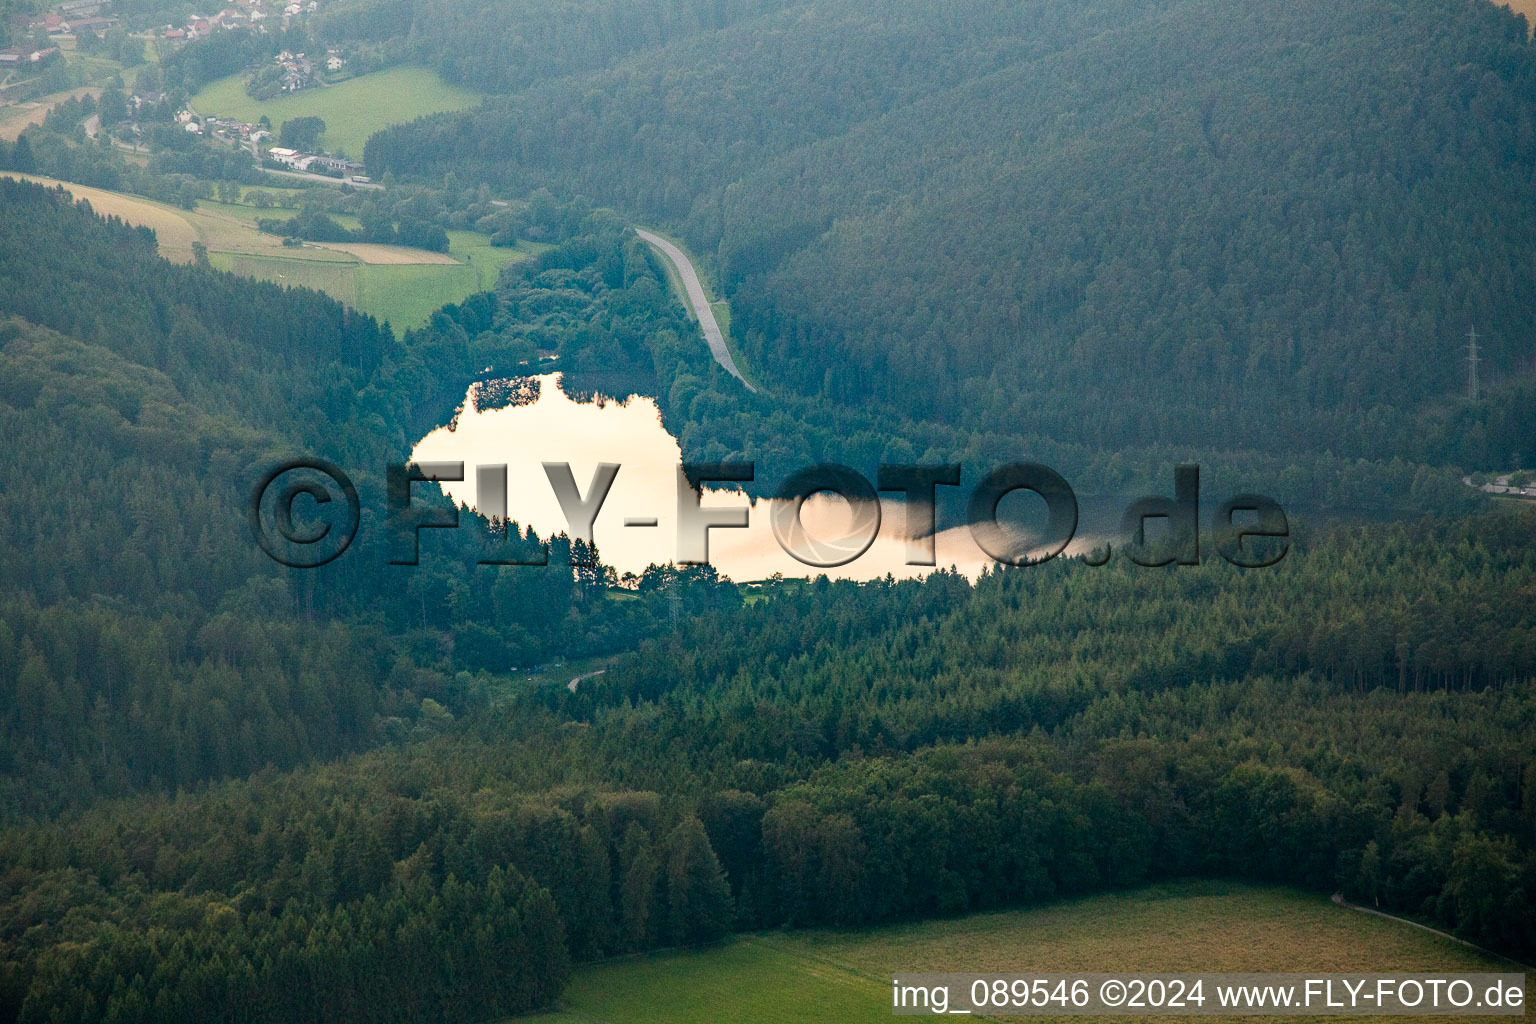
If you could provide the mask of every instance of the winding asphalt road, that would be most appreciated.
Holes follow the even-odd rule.
[[[757,391],[740,373],[724,341],[722,332],[712,312],[710,305],[698,276],[690,260],[678,247],[650,231],[636,227],[636,233],[645,241],[660,250],[676,268],[683,281],[688,302],[699,321],[710,350],[717,363],[734,376],[750,391]]]

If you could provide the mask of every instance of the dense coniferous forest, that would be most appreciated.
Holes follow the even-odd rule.
[[[299,238],[449,245],[449,232],[476,228],[498,246],[540,243],[493,285],[402,333],[321,294],[160,259],[154,237],[43,186],[0,180],[0,1024],[209,1020],[479,1022],[551,1005],[582,963],[771,927],[854,926],[1025,905],[1189,875],[1271,881],[1343,895],[1529,961],[1536,947],[1536,508],[1487,500],[1460,477],[1536,460],[1536,65],[1524,20],[1481,0],[1368,0],[1353,4],[896,2],[340,0],[283,33],[220,34],[168,55],[161,74],[177,96],[290,47],[350,43],[360,64],[419,63],[492,96],[481,106],[375,134],[365,157],[385,191],[316,188],[264,229]],[[1206,499],[1253,488],[1298,511],[1280,564],[1248,571],[1219,560],[1158,569],[1074,559],[914,581],[728,580],[708,567],[657,566],[623,582],[583,545],[459,511],[459,529],[422,531],[419,566],[391,565],[385,469],[456,412],[469,385],[553,367],[573,393],[652,396],[688,459],[755,459],[760,490],[811,461],[962,463],[966,476],[1027,457],[1102,495],[1166,492],[1174,463],[1200,462]],[[0,152],[0,166],[188,203],[263,172],[167,127],[144,165],[83,136],[97,101],[69,101]],[[319,455],[353,475],[363,511],[354,551],[317,570],[284,569],[259,551],[245,520],[252,483],[274,463]],[[731,338],[760,390],[748,391],[713,361],[637,220],[684,240],[731,304]],[[1464,397],[1463,335],[1475,324],[1483,341],[1484,393]],[[544,549],[548,567],[484,562]],[[418,485],[413,501],[447,512],[441,493]]]
[[[139,1004],[217,1015],[235,998],[257,1019],[331,1019],[388,1003],[396,962],[419,998],[393,1003],[386,1019],[468,1018],[501,993],[454,990],[467,959],[495,954],[448,941],[484,892],[526,906],[509,938],[539,951],[483,975],[535,1002],[562,961],[712,938],[732,927],[865,922],[1012,905],[1185,874],[1235,875],[1326,888],[1439,923],[1515,956],[1531,953],[1534,754],[1531,514],[1505,513],[1433,526],[1340,529],[1313,538],[1285,571],[1245,572],[1216,563],[1177,572],[1070,564],[1002,571],[973,585],[945,574],[924,583],[791,583],[754,605],[722,607],[660,634],[572,693],[559,683],[531,690],[436,735],[331,766],[222,784],[202,793],[111,802],[67,821],[12,829],[0,839],[10,871],[9,983],[27,1021],[60,1007],[126,1013]],[[112,992],[114,980],[173,934],[177,949],[137,992]],[[428,957],[369,936],[415,914],[437,953]],[[212,956],[248,989],[208,988],[202,972]]]
[[[782,0],[578,0],[555,7],[532,0],[493,3],[440,0],[364,0],[327,7],[315,30],[325,38],[383,43],[391,59],[424,63],[437,69],[446,79],[486,92],[500,93],[604,66],[621,56],[727,26],[789,6]]]
[[[95,797],[294,765],[424,731],[486,700],[487,671],[535,664],[551,656],[623,649],[671,611],[656,600],[604,602],[601,576],[478,567],[483,547],[470,526],[437,540],[420,572],[390,571],[382,528],[361,530],[363,550],[314,574],[281,570],[256,548],[244,519],[249,486],[268,465],[298,454],[319,453],[356,471],[368,525],[382,521],[384,465],[407,458],[416,425],[446,419],[472,377],[473,337],[488,337],[492,307],[485,301],[447,308],[405,338],[321,295],[160,260],[150,232],[100,218],[62,193],[0,178],[0,419],[6,424],[8,481],[0,500],[7,543],[0,552],[7,588],[0,606],[1,749],[8,773],[0,786],[0,818],[79,805]],[[552,561],[569,563],[569,543],[557,538]],[[654,298],[661,285],[651,276],[636,290]],[[701,602],[716,585],[702,579]]]
[[[1099,492],[1134,494],[1138,489],[1167,490],[1172,468],[1190,449],[1167,444],[1112,451],[1080,441],[1042,437],[1027,443],[1008,431],[969,431],[954,425],[782,392],[748,393],[700,349],[683,311],[665,298],[665,273],[620,218],[576,200],[534,215],[545,203],[536,195],[521,216],[493,214],[489,227],[503,219],[560,244],[533,260],[511,267],[497,287],[488,330],[471,340],[472,364],[514,374],[539,351],[553,352],[578,388],[655,394],[666,424],[689,458],[754,460],[758,468],[755,489],[768,493],[793,471],[816,461],[841,460],[874,476],[879,462],[956,460],[971,482],[1024,451]],[[1466,511],[1474,501],[1457,471],[1398,456],[1369,459],[1323,454],[1309,458],[1259,450],[1200,449],[1204,485],[1211,494],[1257,487],[1296,509],[1348,509],[1374,517],[1404,510]],[[1483,407],[1489,423],[1512,438],[1522,437],[1534,407],[1512,394],[1509,401]],[[1444,426],[1445,433],[1478,429],[1474,415],[1462,415]]]
[[[297,580],[259,563],[230,521],[242,475],[284,443],[364,455],[398,443],[384,423],[408,423],[433,401],[410,390],[431,377],[466,381],[470,365],[554,344],[576,372],[619,364],[644,377],[641,323],[663,340],[686,329],[645,248],[604,214],[558,217],[571,235],[480,299],[445,311],[404,340],[320,297],[158,261],[144,232],[101,220],[55,191],[7,184],[9,312],[4,400],[14,445],[7,530],[37,562],[16,561],[0,628],[7,767],[3,1001],[18,1021],[242,1015],[255,1019],[473,1019],[549,1003],[571,962],[774,924],[859,923],[1021,904],[1178,874],[1224,874],[1340,889],[1517,955],[1530,955],[1533,761],[1529,683],[1536,671],[1532,515],[1518,508],[1448,523],[1303,530],[1278,570],[1240,571],[1217,561],[1177,571],[1063,563],[920,583],[772,583],[749,605],[724,581],[684,578],[682,618],[646,599],[610,600],[600,575],[500,568],[489,591],[475,586],[474,547],[443,546],[402,585],[380,585],[381,551],[352,571]],[[557,629],[568,649],[633,650],[577,689],[509,684],[503,668]],[[652,348],[653,377],[679,379],[698,355]],[[241,392],[215,394],[202,364],[250,377]],[[99,551],[76,523],[95,509],[108,531]],[[116,310],[115,331],[83,310]]]
[[[1089,2],[1045,5],[808,5],[679,40],[601,69],[381,133],[369,143],[370,170],[437,179],[450,170],[524,191],[545,185],[673,224],[718,265],[747,361],[776,395],[958,430],[958,439],[934,438],[934,454],[965,457],[978,436],[999,435],[1016,447],[1080,445],[1076,464],[1097,489],[1126,485],[1112,454],[1190,450],[1215,435],[1250,465],[1276,456],[1308,471],[1338,458],[1480,468],[1531,460],[1530,397],[1530,328],[1536,305],[1529,267],[1536,68],[1522,19],[1490,4],[1379,2],[1349,5],[1139,4],[1134,13]],[[1466,403],[1463,346],[1474,323],[1482,335],[1487,402]]]

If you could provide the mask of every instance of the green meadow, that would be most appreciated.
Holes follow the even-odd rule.
[[[222,250],[216,240],[210,242],[210,260],[216,268],[285,285],[314,288],[379,319],[388,321],[398,332],[423,325],[434,310],[494,286],[502,268],[548,247],[538,243],[520,242],[515,248],[491,246],[489,236],[473,231],[449,231],[449,256],[458,262],[452,264],[412,263],[391,264],[362,262],[344,252],[310,245],[290,253],[256,253]],[[249,226],[252,232],[257,216],[283,216],[293,211],[281,208],[258,210],[247,205],[202,201],[198,210],[221,215],[230,223]],[[343,214],[329,215],[344,227],[357,228],[357,218]]]
[[[245,93],[243,75],[237,74],[210,83],[192,97],[191,104],[199,114],[234,118],[254,123],[265,114],[276,130],[284,121],[301,116],[319,116],[328,127],[320,142],[327,150],[343,152],[352,159],[361,159],[367,138],[384,128],[435,113],[475,106],[481,99],[477,93],[443,82],[434,71],[418,67],[399,67],[354,78],[327,88],[314,87],[260,102]]]
[[[448,303],[459,302],[473,293],[490,288],[501,267],[527,254],[506,248],[496,250],[498,258],[486,256],[468,263],[446,264],[374,264],[336,260],[214,252],[209,255],[213,266],[239,274],[286,285],[317,289],[380,320],[389,322],[398,332],[423,325],[434,311]],[[460,252],[450,249],[450,255],[462,258]]]
[[[550,244],[523,240],[518,240],[515,248],[491,245],[489,236],[475,231],[459,230],[448,230],[450,244],[449,255],[465,261],[476,270],[479,290],[489,290],[494,287],[502,268],[508,264],[524,259],[550,248]]]
[[[1020,910],[854,931],[783,931],[740,936],[710,949],[629,957],[577,969],[556,1012],[518,1019],[533,1024],[793,1024],[804,1021],[875,1022],[891,1020],[891,978],[903,972],[1209,972],[1518,971],[1507,962],[1412,925],[1337,906],[1321,895],[1280,888],[1205,881],[1168,884]],[[1031,1021],[1070,1020],[1037,1015]],[[1456,1019],[1424,1016],[1420,1022]]]

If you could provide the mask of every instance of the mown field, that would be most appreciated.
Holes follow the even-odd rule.
[[[200,232],[186,211],[140,197],[85,186],[37,175],[6,172],[9,176],[36,182],[51,187],[63,186],[75,199],[88,201],[99,215],[117,217],[130,224],[147,227],[155,231],[161,255],[174,262],[190,262],[192,258],[192,242],[204,239],[204,232]],[[213,225],[204,225],[205,231],[213,231]]]
[[[0,105],[0,140],[13,141],[31,124],[41,124],[50,110],[56,105],[70,98],[78,98],[85,95],[97,96],[102,90],[98,87],[84,87],[51,94],[24,102]]]
[[[461,262],[385,264],[345,260],[345,254],[307,245],[300,256],[257,255],[215,252],[209,256],[214,266],[247,276],[288,285],[315,288],[391,324],[398,331],[424,324],[431,313],[447,303],[457,302],[489,285],[481,284],[484,276],[495,277],[487,264],[466,264]],[[509,255],[500,265],[521,257],[513,250],[501,250]],[[329,252],[343,259],[313,258],[312,254]]]
[[[340,151],[354,159],[361,159],[368,136],[390,125],[407,122],[429,114],[477,105],[480,95],[442,81],[435,72],[419,67],[400,67],[361,76],[327,88],[313,88],[259,102],[244,92],[244,75],[232,75],[209,84],[192,97],[191,104],[200,114],[235,118],[254,123],[265,114],[276,130],[284,121],[301,116],[319,116],[328,127],[320,142],[328,151]]]
[[[162,256],[176,262],[191,262],[193,241],[204,243],[216,268],[281,284],[314,288],[389,323],[398,331],[422,325],[434,310],[493,286],[502,267],[546,247],[527,242],[515,248],[490,246],[488,237],[472,231],[449,231],[450,251],[444,254],[398,246],[306,244],[300,248],[284,247],[278,237],[257,232],[254,222],[258,216],[279,216],[292,211],[279,208],[264,210],[237,204],[203,202],[190,211],[134,196],[28,175],[19,175],[49,185],[63,185],[77,198],[89,200],[96,212],[155,229]],[[356,227],[355,218],[335,215],[344,226]]]
[[[1322,896],[1285,889],[1216,882],[1187,882],[1065,902],[1034,910],[992,913],[870,930],[759,933],[704,951],[632,957],[577,969],[558,1012],[519,1019],[530,1024],[798,1024],[805,1021],[873,1022],[891,1020],[890,977],[904,971],[1062,972],[1373,971],[1519,970],[1508,963],[1411,925],[1336,906]],[[1458,1019],[1424,1016],[1420,1022]]]

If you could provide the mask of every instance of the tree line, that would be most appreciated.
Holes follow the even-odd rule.
[[[562,964],[661,946],[707,942],[734,928],[865,924],[1035,903],[1179,876],[1244,877],[1331,891],[1441,925],[1512,956],[1530,956],[1536,803],[1529,603],[1511,600],[1532,586],[1529,513],[1414,527],[1341,528],[1312,539],[1290,573],[1211,566],[1152,574],[1141,588],[1130,570],[1072,564],[995,572],[974,584],[944,573],[929,582],[781,583],[758,601],[705,607],[571,692],[561,681],[519,690],[437,732],[331,764],[258,774],[192,794],[108,800],[71,819],[11,827],[0,834],[12,894],[5,905],[8,1002],[33,1021],[56,1009],[88,1021],[148,999],[195,1014],[219,1012],[229,991],[199,981],[209,976],[287,980],[250,1005],[361,1020],[407,934],[455,935],[455,900],[504,886],[528,907],[507,942],[530,942],[547,977],[508,960],[452,987],[446,981],[486,948],[412,947],[411,981],[425,996],[386,1013],[387,1019],[474,1019],[484,1008],[552,997]],[[1525,640],[1482,673],[1361,675],[1319,646],[1301,661],[1265,666],[1263,651],[1285,651],[1288,628],[1314,619],[1294,594],[1317,594],[1320,616],[1361,601],[1386,606],[1411,578],[1438,644],[1483,644],[1485,629]],[[1462,614],[1457,593],[1483,587],[1510,618],[1490,625]],[[145,947],[179,951],[150,972],[132,966]]]

